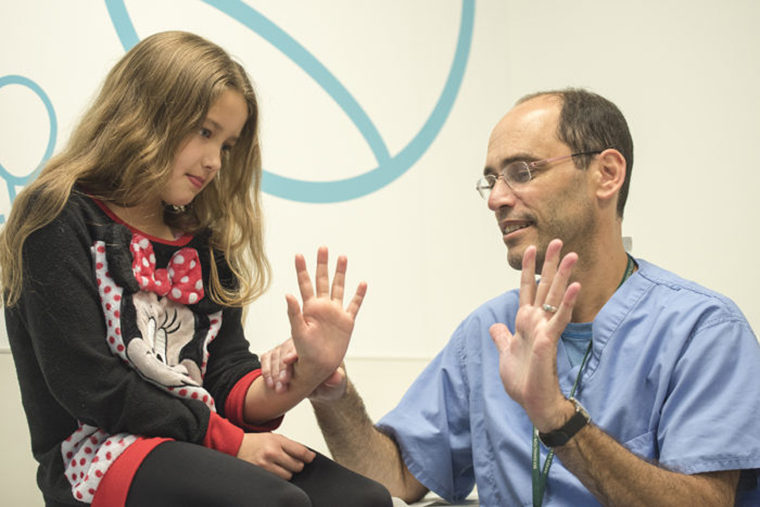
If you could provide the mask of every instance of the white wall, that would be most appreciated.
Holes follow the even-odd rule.
[[[757,190],[760,185],[760,34],[760,3],[753,0],[716,1],[477,0],[465,71],[450,112],[439,120],[440,131],[421,136],[430,143],[417,160],[406,160],[408,146],[428,120],[442,94],[454,58],[463,4],[458,0],[363,0],[246,2],[307,48],[358,102],[383,142],[368,143],[328,93],[338,87],[320,85],[282,52],[283,38],[267,38],[203,1],[127,0],[125,4],[138,38],[165,29],[186,29],[207,36],[240,58],[253,76],[261,100],[265,169],[273,174],[308,181],[344,179],[406,161],[410,168],[381,189],[351,199],[319,205],[265,193],[267,248],[274,270],[273,288],[250,310],[246,327],[254,350],[265,350],[289,335],[283,294],[296,290],[291,258],[303,251],[312,266],[318,244],[349,256],[349,285],[366,279],[370,286],[349,353],[348,366],[375,417],[388,410],[461,319],[481,301],[516,285],[517,277],[504,262],[505,252],[492,218],[473,188],[480,175],[490,128],[518,97],[528,92],[571,85],[588,87],[615,101],[627,117],[634,136],[636,160],[624,227],[636,254],[729,295],[740,305],[755,330],[760,326],[760,307],[752,290],[760,284],[760,268],[754,258],[759,245],[751,222],[758,217]],[[6,1],[0,4],[0,76],[21,75],[39,87],[49,99],[56,118],[55,148],[60,148],[104,76],[124,51],[105,2]],[[29,85],[7,84],[0,89],[0,165],[21,180],[38,165],[49,143],[49,120],[45,104]],[[1,397],[8,420],[3,425],[4,464],[0,467],[0,504],[34,505],[37,493],[11,357],[0,357]],[[324,450],[306,403],[289,415],[281,431]],[[0,184],[0,214],[7,216],[11,194]],[[339,195],[337,184],[319,195]],[[374,152],[385,144],[388,160]],[[0,347],[8,342],[0,332]]]

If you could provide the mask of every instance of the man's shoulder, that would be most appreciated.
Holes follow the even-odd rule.
[[[677,274],[642,259],[636,259],[639,266],[638,274],[647,286],[647,297],[651,302],[676,311],[687,309],[694,313],[706,312],[711,313],[718,313],[726,317],[746,320],[740,309],[732,299],[695,281],[684,278]]]
[[[479,341],[486,338],[490,341],[488,330],[493,323],[505,323],[511,330],[519,305],[519,291],[515,289],[503,293],[486,301],[471,311],[459,324],[452,337],[454,342],[470,342],[474,340]]]
[[[513,289],[500,294],[486,301],[477,307],[469,314],[468,318],[475,317],[481,317],[485,315],[493,315],[500,318],[502,322],[506,316],[515,314],[519,305],[519,289]]]

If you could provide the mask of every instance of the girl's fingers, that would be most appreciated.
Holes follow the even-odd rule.
[[[304,324],[299,305],[297,299],[292,295],[288,294],[286,295],[287,311],[292,333],[291,336],[302,336]]]
[[[354,296],[348,306],[346,310],[349,315],[354,319],[355,319],[357,315],[367,291],[367,282],[361,282],[357,288],[356,292]]]
[[[314,296],[314,290],[306,266],[306,262],[304,256],[298,253],[295,257],[295,266],[298,284],[302,299],[305,302]]]
[[[333,280],[331,292],[332,300],[336,301],[342,305],[343,302],[345,278],[347,267],[347,258],[344,256],[340,256],[337,261],[335,273]]]
[[[317,255],[317,263],[315,279],[316,285],[316,297],[324,297],[329,295],[328,255],[328,248],[323,246],[318,248]]]

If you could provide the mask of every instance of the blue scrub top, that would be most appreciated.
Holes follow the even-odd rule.
[[[594,423],[635,454],[672,470],[688,474],[743,468],[739,505],[760,505],[760,491],[756,482],[760,459],[760,346],[746,319],[731,300],[637,258],[639,270],[622,285],[593,321],[593,347],[576,396],[588,411]],[[487,331],[494,322],[506,323],[513,332],[519,292],[515,289],[483,304],[459,325],[449,342],[412,385],[397,407],[378,422],[377,427],[398,441],[402,457],[412,474],[425,486],[450,502],[462,501],[476,484],[482,505],[531,505],[531,423],[522,408],[505,393],[498,371],[498,352]],[[574,475],[556,458],[549,474],[544,506],[599,504]],[[571,366],[561,340],[557,366],[561,390],[568,395],[580,366]],[[542,447],[542,464],[548,451]]]

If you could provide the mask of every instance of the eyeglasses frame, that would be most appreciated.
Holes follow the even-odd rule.
[[[541,166],[572,158],[577,156],[592,155],[596,155],[600,154],[605,150],[590,150],[592,151],[578,152],[567,155],[555,157],[528,162],[519,160],[513,162],[522,162],[527,167],[530,177],[525,183],[528,183],[534,179],[533,172]],[[506,169],[511,163],[504,166],[498,173],[492,186],[481,186],[481,182],[487,179],[485,175],[477,180],[475,189],[480,194],[483,199],[488,199],[498,179],[502,179],[510,189],[514,190],[514,187],[507,181],[505,173]],[[483,194],[487,189],[487,194]]]

